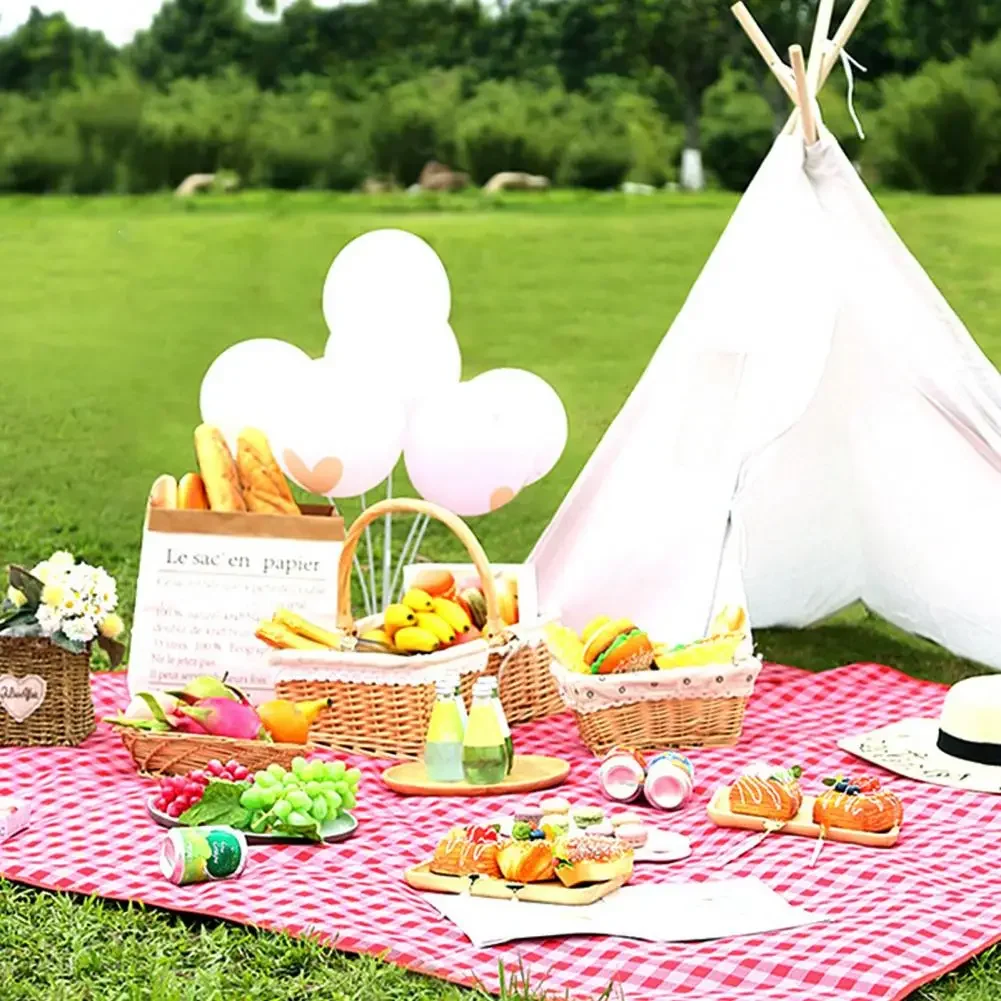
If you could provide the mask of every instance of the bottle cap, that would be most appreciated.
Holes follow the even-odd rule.
[[[446,678],[436,681],[436,693],[438,697],[445,698],[454,698],[455,688],[450,678]]]
[[[491,683],[492,679],[488,677],[481,677],[474,682],[473,693],[473,697],[489,697],[492,693]]]

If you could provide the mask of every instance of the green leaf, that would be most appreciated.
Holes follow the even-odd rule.
[[[794,765],[789,771],[795,779],[801,778],[803,773],[802,767],[798,765]]]
[[[58,631],[51,636],[51,640],[54,644],[67,651],[76,654],[82,654],[87,651],[88,647],[85,643],[73,640],[60,631]]]
[[[822,782],[823,785],[830,787],[834,786],[838,780],[835,776],[835,778],[828,777],[823,779]]]
[[[121,726],[125,726],[146,731],[159,732],[163,732],[171,730],[170,724],[158,720],[138,719],[131,719],[120,714],[116,716],[102,718],[104,722]]]
[[[208,784],[201,800],[180,815],[179,820],[182,824],[191,826],[226,825],[242,830],[248,829],[254,814],[240,804],[240,798],[249,784],[214,780]]]
[[[40,635],[40,629],[35,618],[35,611],[24,607],[20,609],[16,610],[0,621],[0,632],[17,629],[23,630],[27,626],[34,626]],[[27,635],[21,631],[20,635]]]
[[[27,603],[24,607],[28,608],[32,611],[36,610],[41,601],[41,596],[45,584],[21,566],[12,564],[8,568],[8,574],[11,586],[22,592],[27,599]]]
[[[161,723],[169,729],[172,729],[169,721],[163,708],[154,696],[148,692],[140,692],[136,695],[145,702],[155,720]]]
[[[112,667],[118,667],[121,663],[123,659],[125,651],[125,647],[122,643],[99,634],[96,641],[100,648],[106,652],[111,663]]]

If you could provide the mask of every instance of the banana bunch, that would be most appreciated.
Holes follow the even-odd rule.
[[[413,587],[404,594],[401,601],[386,607],[382,626],[362,633],[359,638],[364,647],[388,652],[407,654],[428,653],[478,638],[480,634],[464,608],[454,600],[442,597],[434,597],[422,589]]]

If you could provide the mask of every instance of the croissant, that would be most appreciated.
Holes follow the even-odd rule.
[[[240,482],[248,509],[253,512],[297,515],[301,514],[285,478],[274,457],[266,437],[260,430],[246,427],[238,436],[236,459]]]
[[[505,879],[520,883],[540,882],[555,878],[555,863],[551,843],[544,841],[518,841],[512,840],[503,845],[498,851],[497,859],[500,870]]]
[[[730,787],[729,802],[731,812],[782,821],[791,820],[798,812],[802,804],[802,795],[797,782],[783,782],[770,778],[763,778],[756,775],[743,775]]]
[[[247,508],[241,489],[236,465],[220,428],[203,423],[195,431],[195,450],[210,506],[212,511],[245,512]]]

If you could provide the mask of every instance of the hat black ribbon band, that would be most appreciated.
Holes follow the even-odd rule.
[[[937,743],[938,748],[948,755],[964,760],[992,766],[1001,766],[1001,744],[969,741],[953,736],[940,729],[938,734]]]

